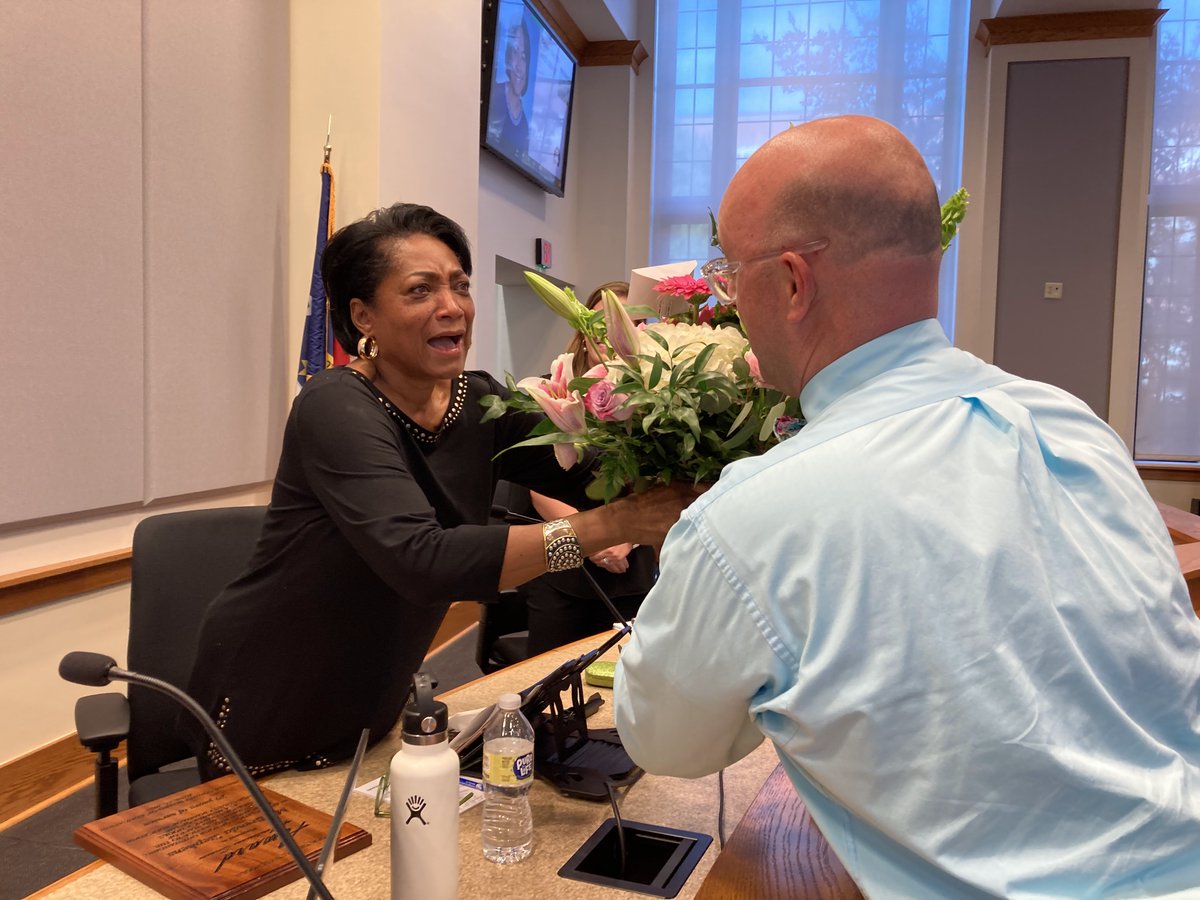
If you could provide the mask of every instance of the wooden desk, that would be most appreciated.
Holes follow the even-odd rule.
[[[862,894],[823,837],[782,767],[776,766],[712,867],[696,896],[696,900],[739,900],[750,897],[764,900],[861,900]]]
[[[467,898],[544,895],[556,899],[642,897],[646,896],[558,878],[557,871],[611,813],[609,805],[565,798],[539,780],[531,793],[535,829],[533,854],[527,861],[511,867],[498,867],[483,860],[480,842],[481,805],[464,813],[460,820],[460,897]],[[621,812],[626,819],[714,835],[714,842],[678,896],[694,898],[717,856],[717,776],[692,780],[645,775],[621,796]],[[373,833],[374,845],[337,863],[326,883],[338,898],[388,898],[390,891],[389,819],[374,817],[372,799],[356,792],[351,800],[347,820]],[[760,792],[778,761],[768,742],[725,772],[727,838],[755,802],[754,826],[737,832],[750,835],[771,827],[766,821],[778,814],[777,804],[793,792],[787,779],[772,781]],[[523,689],[566,660],[598,645],[598,636],[552,651],[447,693],[444,697],[452,713],[487,706],[501,693]],[[109,865],[98,862],[38,893],[37,898],[157,898],[156,892]],[[809,881],[822,887],[827,881],[828,861],[836,862],[814,825],[789,819],[783,832],[786,842],[772,841],[779,854],[794,856],[793,839],[803,842],[802,859],[815,859],[823,866],[811,880],[790,864],[779,869],[788,879],[783,894],[761,885],[749,894],[756,897],[849,897],[853,894],[794,894],[792,887]],[[318,772],[284,772],[267,780],[272,789],[322,810],[332,810],[336,805],[347,767],[343,764]],[[397,731],[369,751],[360,770],[360,784],[382,775],[400,744]],[[611,690],[587,688],[599,692],[606,702],[590,721],[600,727],[611,725]],[[285,900],[306,897],[308,884],[301,879],[270,895]],[[733,885],[745,885],[748,875],[735,869]],[[748,896],[723,893],[711,897]],[[760,852],[747,842],[750,853]]]

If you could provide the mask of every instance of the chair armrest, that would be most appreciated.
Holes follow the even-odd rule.
[[[121,693],[109,692],[85,696],[77,700],[74,713],[77,732],[81,745],[96,753],[114,750],[129,735],[130,713],[128,699]]]

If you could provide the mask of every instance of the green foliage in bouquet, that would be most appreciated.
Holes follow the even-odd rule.
[[[969,195],[965,188],[960,187],[941,207],[941,244],[943,251],[947,249],[957,233],[958,229],[966,214],[966,210],[969,202]]]
[[[798,416],[798,402],[761,383],[748,343],[738,328],[664,322],[636,328],[616,296],[606,296],[600,306],[603,329],[568,304],[574,298],[535,273],[526,273],[527,280],[549,307],[574,324],[610,358],[581,377],[571,379],[573,356],[564,353],[553,362],[549,378],[507,379],[511,395],[507,400],[495,395],[485,398],[485,421],[512,409],[544,412],[547,417],[520,446],[553,445],[560,464],[570,467],[588,447],[598,455],[597,476],[588,491],[595,499],[612,499],[631,485],[635,491],[681,479],[696,483],[715,481],[726,463],[762,452],[777,440],[777,428],[786,429]]]

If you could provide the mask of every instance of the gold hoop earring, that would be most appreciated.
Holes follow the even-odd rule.
[[[357,346],[358,357],[373,361],[378,355],[378,341],[372,336],[361,336]]]

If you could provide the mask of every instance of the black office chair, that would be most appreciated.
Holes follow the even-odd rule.
[[[524,588],[519,587],[500,592],[495,597],[480,602],[479,621],[476,650],[476,662],[482,672],[488,674],[528,658],[528,613]],[[500,479],[494,492],[491,522],[496,523],[508,522],[520,525],[520,520],[503,514],[510,511],[523,515],[537,515],[530,502],[528,489]]]
[[[200,622],[209,602],[246,567],[260,534],[266,507],[257,506],[188,511],[152,516],[139,523],[133,537],[128,668],[185,688],[193,665]],[[78,700],[74,716],[81,744],[98,754],[96,766],[96,813],[98,818],[117,812],[116,765],[109,754],[126,739],[130,807],[200,783],[199,773],[189,747],[175,731],[180,708],[163,695],[131,683],[127,698],[117,693],[91,695]]]
[[[493,600],[480,603],[479,622],[476,652],[476,664],[485,675],[528,658],[528,614],[525,594],[520,588],[501,592]]]

